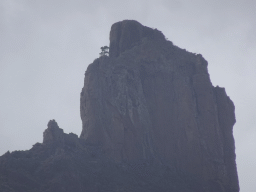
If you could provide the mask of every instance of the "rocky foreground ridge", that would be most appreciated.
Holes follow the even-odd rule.
[[[135,21],[126,20],[115,24],[111,27],[109,56],[102,56],[89,65],[85,75],[84,86],[81,93],[81,116],[83,127],[80,138],[74,134],[66,134],[58,126],[54,119],[50,121],[44,133],[43,143],[37,143],[29,151],[17,151],[4,154],[0,159],[0,191],[61,191],[65,192],[74,191],[80,192],[85,191],[138,191],[208,192],[239,192],[239,187],[235,159],[235,149],[232,131],[235,120],[234,107],[233,103],[226,94],[224,88],[212,86],[207,69],[207,61],[200,55],[191,53],[179,48],[165,38],[160,31],[146,27]]]

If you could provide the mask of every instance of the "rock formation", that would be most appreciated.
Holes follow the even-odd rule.
[[[179,48],[165,38],[160,31],[146,27],[136,21],[126,20],[115,24],[111,27],[109,56],[103,55],[88,66],[85,76],[84,86],[81,93],[81,116],[83,127],[80,138],[73,133],[65,134],[54,119],[48,122],[48,127],[44,132],[43,143],[37,143],[30,150],[9,152],[0,157],[0,191],[7,192],[27,192],[31,191],[46,192],[82,192],[86,191],[95,192],[107,191],[120,192],[154,192],[158,191],[191,192],[239,192],[239,187],[235,159],[235,149],[232,131],[235,120],[234,107],[233,103],[227,95],[224,88],[214,87],[211,83],[207,69],[207,61],[200,55],[191,53]]]
[[[75,147],[79,146],[79,139],[77,135],[72,133],[66,134],[62,131],[64,130],[60,128],[55,120],[50,120],[48,124],[48,128],[44,131],[43,136],[43,144],[52,144],[50,143],[60,146],[71,146]]]
[[[211,83],[207,69],[207,62],[201,55],[190,53],[173,45],[172,42],[166,40],[163,34],[159,31],[148,28],[135,21],[127,20],[113,24],[110,34],[110,57],[103,56],[95,60],[88,68],[85,74],[84,86],[81,93],[81,115],[83,126],[81,138],[92,144],[101,145],[106,155],[118,162],[126,161],[135,162],[141,160],[153,159],[162,163],[167,164],[174,170],[197,178],[201,181],[210,185],[218,191],[230,191],[234,192],[239,190],[236,170],[234,141],[232,133],[232,129],[235,122],[234,105],[225,92],[224,88],[214,87]]]
[[[83,139],[79,139],[75,134],[65,134],[62,129],[58,126],[54,119],[48,123],[48,127],[44,133],[43,143],[36,143],[30,150],[9,152],[0,157],[0,192],[83,192],[87,191],[92,192],[103,192],[107,191],[116,192],[156,192],[160,191],[191,192],[199,192],[203,187],[194,179],[183,175],[170,169],[168,166],[153,162],[145,161],[135,163],[127,162],[117,163],[110,160],[103,154],[100,147],[93,145],[86,144]]]

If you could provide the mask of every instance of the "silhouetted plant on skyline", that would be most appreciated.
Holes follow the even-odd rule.
[[[104,56],[104,55],[108,56],[109,54],[109,47],[107,46],[103,46],[105,47],[101,47],[101,52],[100,54],[99,52],[100,56]]]

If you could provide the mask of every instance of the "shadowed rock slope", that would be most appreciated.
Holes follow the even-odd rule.
[[[164,191],[187,192],[194,192],[199,191],[204,187],[197,180],[193,178],[170,169],[169,166],[152,161],[147,160],[134,162],[115,162],[108,158],[104,155],[100,146],[87,144],[83,139],[79,139],[76,134],[66,134],[60,129],[55,121],[51,120],[48,124],[48,128],[45,130],[44,135],[43,143],[36,143],[30,150],[9,152],[0,157],[0,191],[3,192],[109,192],[153,192]]]
[[[55,191],[65,192],[74,191],[80,192],[84,191],[97,192],[103,191],[124,192],[157,192],[161,191],[186,192],[239,192],[239,187],[235,159],[235,148],[232,130],[235,122],[234,105],[227,95],[224,88],[212,86],[207,69],[207,61],[200,55],[191,53],[179,48],[166,39],[160,31],[146,27],[135,21],[126,20],[115,24],[111,27],[109,56],[102,56],[89,65],[85,75],[84,86],[81,93],[81,116],[83,127],[80,139],[74,133],[66,134],[58,126],[54,119],[50,121],[44,133],[43,143],[37,143],[29,151],[17,151],[4,154],[0,159],[0,191],[13,191],[17,192],[30,191],[48,192]]]

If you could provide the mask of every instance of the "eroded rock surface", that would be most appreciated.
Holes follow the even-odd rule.
[[[234,105],[223,88],[212,86],[207,69],[207,61],[200,55],[191,53],[179,48],[166,39],[160,31],[146,27],[135,21],[126,20],[113,25],[110,34],[110,56],[103,56],[95,60],[88,68],[85,74],[84,86],[81,93],[81,114],[83,129],[80,138],[73,133],[67,134],[60,128],[55,120],[49,121],[47,128],[44,132],[43,143],[36,143],[30,150],[9,152],[0,157],[0,192],[7,192],[98,192],[189,192],[239,192],[239,187],[235,159],[235,149],[232,131],[235,122]]]
[[[126,161],[131,162],[151,159],[168,165],[174,170],[196,178],[203,183],[209,183],[205,191],[234,192],[239,191],[235,159],[235,151],[232,130],[235,122],[234,107],[233,103],[226,94],[224,88],[214,87],[211,83],[207,69],[207,62],[201,55],[190,53],[173,45],[172,42],[166,40],[161,32],[144,26],[137,22],[127,20],[113,25],[110,34],[110,57],[104,56],[97,59],[89,66],[85,74],[84,86],[81,93],[81,116],[83,124],[83,130],[81,136],[87,143],[101,145],[106,155],[118,162]]]

